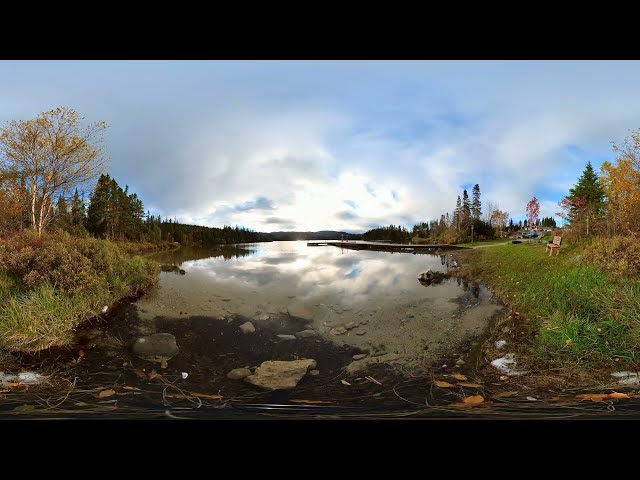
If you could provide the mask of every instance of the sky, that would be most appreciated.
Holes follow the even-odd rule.
[[[640,61],[337,61],[0,61],[0,121],[35,118],[39,113],[60,106],[75,108],[87,121],[105,120],[109,126],[104,150],[109,159],[108,172],[122,185],[137,193],[152,214],[207,226],[239,225],[266,232],[285,230],[338,230],[361,232],[378,225],[401,224],[410,229],[414,223],[435,219],[454,209],[457,196],[478,182],[483,204],[495,203],[516,221],[525,218],[526,203],[535,195],[541,203],[540,217],[555,215],[558,201],[575,183],[589,160],[597,171],[604,160],[613,160],[612,141],[619,142],[640,126]]]

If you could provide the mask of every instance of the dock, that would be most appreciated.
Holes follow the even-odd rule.
[[[346,248],[360,250],[364,250],[368,249],[373,250],[414,251],[428,251],[454,249],[464,249],[469,248],[448,244],[411,244],[395,243],[368,241],[355,241],[328,240],[324,241],[308,241],[306,245],[310,247],[321,246],[334,246],[342,248]]]

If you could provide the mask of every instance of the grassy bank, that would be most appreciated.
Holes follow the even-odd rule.
[[[159,243],[141,242],[118,241],[113,243],[124,253],[131,255],[136,255],[144,253],[148,253],[157,251],[168,250],[179,248],[180,244],[175,242],[168,242],[164,241]]]
[[[635,369],[640,359],[640,279],[636,276],[619,275],[607,268],[605,255],[599,263],[598,254],[611,246],[611,241],[589,246],[564,244],[558,257],[545,255],[544,244],[513,244],[473,250],[464,253],[459,274],[464,277],[486,283],[512,310],[498,336],[510,336],[511,345],[522,353],[529,368],[536,369],[560,368],[565,371],[590,375],[604,374],[613,370]]]
[[[108,306],[125,297],[136,294],[152,285],[158,278],[159,268],[156,263],[141,257],[126,254],[114,243],[103,240],[73,237],[65,233],[47,234],[38,239],[30,230],[0,241],[0,350],[11,351],[36,351],[55,345],[62,345],[71,341],[74,328],[84,321],[100,313],[104,306]]]

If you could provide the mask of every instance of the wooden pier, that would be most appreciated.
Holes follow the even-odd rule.
[[[325,241],[308,241],[306,246],[334,246],[342,248],[346,248],[360,250],[370,249],[371,250],[415,251],[427,251],[453,249],[464,249],[469,248],[448,244],[408,244],[366,241],[354,241],[329,240]]]

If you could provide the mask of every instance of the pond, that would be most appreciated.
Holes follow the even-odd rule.
[[[178,266],[174,271],[161,272],[159,284],[136,301],[125,303],[107,314],[105,320],[86,325],[77,332],[75,345],[24,357],[23,368],[31,368],[49,376],[46,385],[11,394],[0,407],[3,412],[118,416],[163,415],[219,413],[254,404],[319,404],[345,408],[396,408],[401,398],[402,409],[435,401],[429,375],[461,372],[462,358],[486,331],[491,321],[504,309],[484,286],[449,277],[433,283],[418,280],[421,273],[429,269],[446,273],[453,259],[450,254],[418,254],[347,249],[331,246],[310,247],[304,242],[271,242],[213,249],[185,248],[151,254],[160,263]],[[242,380],[227,378],[232,369],[255,369],[271,360],[314,362],[291,389],[266,390]],[[140,337],[157,333],[172,334],[180,351],[167,362],[161,363],[133,355],[132,346]],[[254,328],[244,334],[240,326],[250,322]]]

